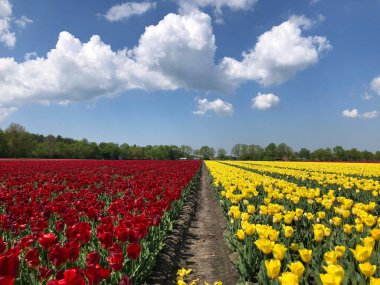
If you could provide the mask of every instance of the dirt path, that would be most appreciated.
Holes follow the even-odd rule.
[[[200,278],[200,285],[206,281],[212,284],[216,281],[221,281],[226,285],[231,285],[236,284],[239,278],[236,270],[229,259],[229,251],[226,245],[223,233],[226,228],[226,219],[211,187],[206,166],[202,164],[201,187],[197,203],[197,207],[195,217],[190,227],[181,258],[180,266],[193,269],[193,273],[188,277],[195,278]]]

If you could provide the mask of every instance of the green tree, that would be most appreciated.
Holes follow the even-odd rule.
[[[9,157],[26,158],[31,157],[34,149],[34,144],[33,140],[32,135],[28,133],[24,127],[18,124],[13,123],[5,130],[5,134],[7,138],[8,145]]]
[[[309,150],[305,148],[301,148],[299,152],[298,153],[298,158],[302,160],[310,160],[310,150]]]
[[[240,160],[241,156],[241,151],[242,149],[241,144],[236,144],[232,147],[231,151],[231,155],[236,157],[236,159]]]
[[[217,159],[219,160],[223,160],[227,159],[227,151],[223,148],[218,148],[217,151]]]
[[[9,153],[8,146],[7,138],[3,131],[0,128],[0,157],[5,158],[3,157],[8,157]]]
[[[207,146],[202,146],[199,151],[200,155],[204,160],[208,160],[214,158],[215,154],[215,152],[214,148]]]
[[[271,161],[280,159],[279,158],[277,152],[277,147],[275,143],[270,143],[264,150],[264,160]]]

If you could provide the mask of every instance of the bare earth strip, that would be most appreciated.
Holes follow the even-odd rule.
[[[230,253],[224,238],[224,232],[226,228],[226,219],[222,213],[222,209],[217,200],[211,187],[207,169],[203,163],[201,177],[201,186],[197,203],[197,207],[195,217],[191,225],[182,250],[180,265],[186,268],[190,268],[194,271],[189,277],[193,279],[198,278],[201,280],[198,284],[202,284],[206,281],[212,284],[216,281],[222,281],[224,285],[237,284],[239,277],[236,269],[230,261],[229,256]]]

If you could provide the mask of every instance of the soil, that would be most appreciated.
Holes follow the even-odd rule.
[[[198,199],[195,214],[183,244],[179,266],[184,267],[187,269],[191,268],[193,271],[186,280],[194,280],[196,277],[200,279],[198,284],[204,284],[205,281],[212,284],[216,281],[221,281],[226,285],[237,284],[239,276],[235,267],[230,261],[229,256],[230,252],[226,244],[224,233],[226,229],[226,219],[211,187],[209,176],[206,166],[202,164],[200,189],[198,195]]]

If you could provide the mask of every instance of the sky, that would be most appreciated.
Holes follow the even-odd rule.
[[[52,134],[98,142],[111,142],[144,145],[170,144],[191,146],[195,148],[205,145],[229,150],[236,143],[265,145],[284,142],[296,150],[305,147],[312,149],[340,145],[346,148],[375,151],[380,149],[380,1],[376,0],[287,0],[179,0],[127,2],[108,0],[28,0],[0,0],[0,128],[4,129],[12,122],[23,125],[28,131],[45,135]]]

